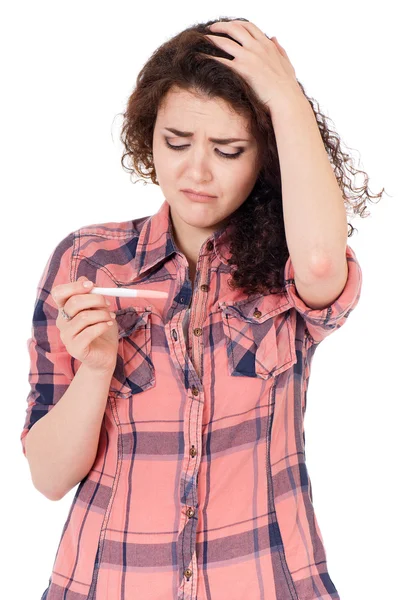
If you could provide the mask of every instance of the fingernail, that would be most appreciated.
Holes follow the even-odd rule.
[[[84,287],[87,288],[91,287],[93,284],[93,282],[89,281],[85,281],[83,284]]]

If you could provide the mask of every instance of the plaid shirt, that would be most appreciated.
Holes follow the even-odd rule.
[[[314,511],[311,484],[305,461],[304,417],[312,357],[319,342],[343,325],[360,298],[362,272],[352,248],[346,247],[348,278],[343,292],[331,306],[320,310],[309,308],[297,294],[290,256],[285,264],[283,293],[248,296],[227,286],[230,270],[224,228],[212,234],[201,247],[193,295],[187,260],[177,247],[172,234],[169,206],[166,200],[156,214],[131,221],[85,226],[65,237],[51,254],[40,280],[33,315],[32,337],[27,342],[30,359],[28,406],[21,441],[25,454],[25,437],[32,425],[51,410],[67,389],[81,363],[69,355],[60,338],[56,323],[58,309],[50,294],[53,287],[85,275],[98,286],[167,290],[168,301],[108,297],[116,314],[119,336],[118,356],[101,427],[97,455],[91,469],[78,486],[62,533],[48,586],[40,600],[266,600],[324,600],[340,598],[328,571],[323,540]],[[192,299],[186,342],[183,322]]]

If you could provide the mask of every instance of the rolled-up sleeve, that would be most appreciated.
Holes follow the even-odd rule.
[[[298,294],[294,280],[294,269],[290,256],[288,257],[284,271],[284,280],[286,292],[291,305],[296,309],[303,319],[308,332],[311,337],[313,342],[318,343],[334,331],[343,325],[350,314],[357,305],[360,298],[362,285],[362,271],[355,254],[351,247],[347,244],[346,249],[346,254],[348,270],[348,275],[345,287],[338,298],[329,306],[322,309],[314,309],[308,306]]]
[[[59,330],[56,325],[56,321],[58,314],[58,308],[50,293],[54,286],[72,281],[71,276],[71,269],[74,238],[74,233],[70,233],[57,246],[51,254],[47,262],[37,287],[36,296],[33,313],[31,336],[26,342],[30,360],[28,380],[31,387],[26,400],[27,404],[25,422],[20,438],[24,455],[26,456],[25,440],[29,431],[34,424],[51,410],[66,391],[75,374],[74,367],[75,360],[67,351],[61,340]]]

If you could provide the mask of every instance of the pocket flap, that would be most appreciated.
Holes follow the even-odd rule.
[[[152,307],[150,306],[143,307],[139,306],[129,306],[128,308],[124,308],[114,311],[116,315],[116,320],[118,328],[118,334],[119,338],[130,336],[133,331],[148,327],[149,326],[148,319]]]
[[[223,302],[219,302],[219,306],[222,310],[225,317],[231,316],[236,317],[248,322],[255,323],[262,323],[291,307],[286,293],[277,294],[259,295],[251,299],[246,299],[236,302],[231,303]]]

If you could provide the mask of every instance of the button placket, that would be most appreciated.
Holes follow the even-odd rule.
[[[190,335],[192,331],[193,342],[192,355],[190,356],[191,362],[197,373],[200,379],[199,367],[197,366],[201,364],[203,348],[200,338],[203,336],[203,327],[194,327],[192,330],[190,325],[191,319],[196,320],[205,318],[205,313],[206,299],[200,296],[196,300],[196,305],[195,310],[190,313],[188,328],[188,335],[187,346],[191,344]],[[206,273],[212,258],[205,254],[200,259],[205,263],[200,267],[201,273]],[[192,425],[187,433],[189,440],[196,439],[197,433],[197,428],[192,421]],[[187,518],[192,519],[196,513],[195,507],[189,506],[184,509]],[[198,451],[193,443],[189,448],[189,459],[197,458]],[[191,385],[192,402],[200,395],[200,391],[197,386]],[[187,582],[189,582],[193,574],[193,569],[189,568],[185,568],[183,572]],[[206,284],[200,284],[196,290],[200,290],[200,292],[208,292],[210,287]],[[177,332],[174,328],[171,333],[172,338],[176,341],[179,337]],[[212,251],[214,247],[212,242],[208,242],[206,246],[207,251]],[[192,471],[198,468],[195,463],[191,463],[190,470],[193,477]],[[195,493],[193,493],[193,504],[195,501]],[[191,523],[194,532],[195,523]],[[196,485],[199,477],[196,474]],[[195,561],[194,555],[191,559]],[[191,488],[192,493],[195,488]]]
[[[200,380],[202,375],[201,370],[202,354],[203,350],[202,343],[200,339],[203,334],[203,330],[202,327],[194,327],[191,331],[190,324],[191,326],[191,317],[195,320],[202,318],[204,318],[205,312],[204,307],[206,303],[206,298],[201,297],[196,301],[200,306],[191,312],[188,325],[188,341],[191,348],[191,361]],[[200,267],[201,274],[206,274],[210,268],[211,258],[211,254],[204,254],[198,259],[203,261],[203,263]],[[198,288],[203,292],[208,292],[210,287],[206,284],[201,284]],[[208,242],[206,246],[206,251],[211,252],[214,248],[213,242]],[[190,334],[192,330],[193,339],[191,343]]]

